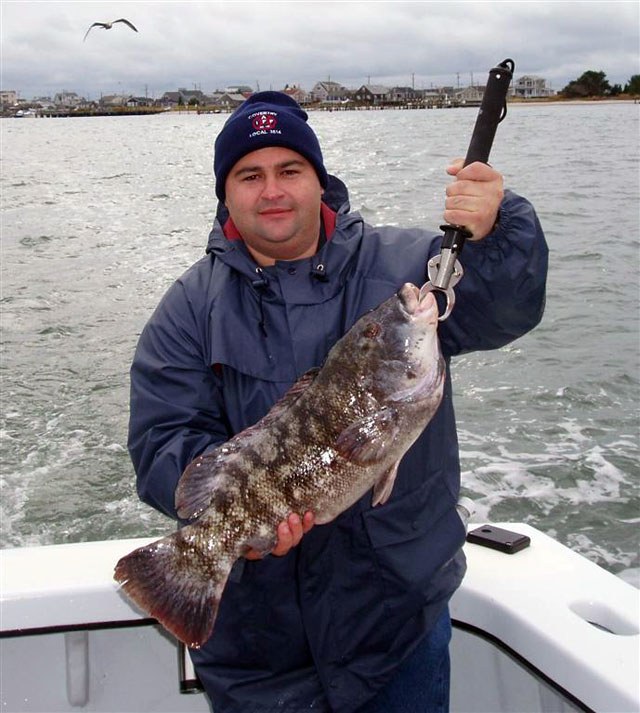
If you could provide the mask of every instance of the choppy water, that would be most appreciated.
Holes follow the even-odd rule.
[[[139,332],[167,285],[202,254],[215,209],[211,173],[213,139],[225,116],[168,116],[44,120],[2,120],[2,418],[0,434],[2,547],[160,534],[172,525],[136,499],[132,469],[125,449],[128,400],[128,368]],[[507,185],[533,200],[552,248],[547,312],[538,330],[502,350],[460,357],[453,364],[465,494],[475,498],[479,519],[524,520],[544,530],[605,567],[632,580],[638,575],[638,524],[640,520],[639,395],[639,189],[638,106],[631,104],[513,106],[499,130],[491,160],[505,174]],[[352,204],[369,222],[436,227],[441,221],[448,159],[464,154],[477,111],[453,110],[312,114],[311,121],[322,139],[327,166],[350,186]]]

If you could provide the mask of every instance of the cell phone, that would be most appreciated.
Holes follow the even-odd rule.
[[[490,525],[484,525],[473,530],[468,533],[466,538],[468,542],[495,549],[508,554],[513,554],[529,546],[531,537]]]

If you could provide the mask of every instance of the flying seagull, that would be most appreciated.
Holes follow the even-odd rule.
[[[109,23],[98,22],[94,22],[89,28],[86,33],[83,40],[84,41],[93,27],[100,27],[106,30],[111,29],[114,24],[120,22],[124,23],[137,33],[138,31],[136,28],[131,22],[124,18],[121,18]]]

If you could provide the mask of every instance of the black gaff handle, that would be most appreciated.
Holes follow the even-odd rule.
[[[488,79],[480,109],[475,124],[467,154],[464,163],[464,167],[475,161],[487,163],[497,128],[498,123],[506,116],[506,97],[508,89],[515,67],[513,60],[507,58],[499,65],[490,70]]]
[[[487,163],[498,125],[506,115],[506,98],[507,92],[516,65],[512,59],[506,59],[497,66],[490,70],[489,76],[464,163],[464,167],[476,161]],[[459,254],[463,248],[466,238],[471,237],[471,233],[462,226],[442,225],[441,229],[444,233],[442,248],[447,248]]]

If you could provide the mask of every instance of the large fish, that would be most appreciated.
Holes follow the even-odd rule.
[[[210,453],[197,457],[185,470],[176,489],[176,506],[180,518],[196,520],[173,534],[129,554],[118,561],[114,575],[129,597],[189,647],[200,647],[212,633],[218,607],[230,571],[236,559],[252,548],[267,556],[277,542],[276,527],[291,513],[315,512],[315,524],[329,523],[373,487],[372,505],[386,503],[392,490],[399,462],[436,412],[442,397],[445,370],[437,336],[438,310],[432,292],[420,299],[417,286],[407,283],[391,298],[361,318],[332,348],[322,368],[303,375],[261,421],[240,433]]]

